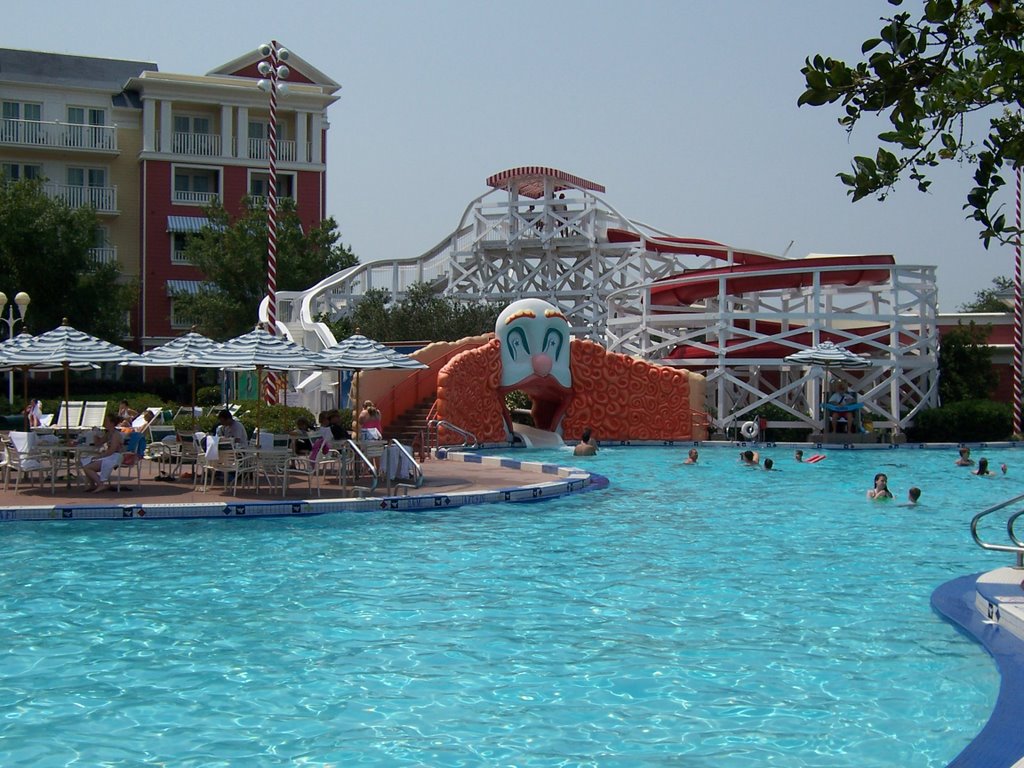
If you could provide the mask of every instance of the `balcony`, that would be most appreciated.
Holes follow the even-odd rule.
[[[105,247],[95,247],[89,249],[89,256],[95,262],[101,264],[116,264],[118,260],[117,255],[117,246],[107,246]]]
[[[172,137],[172,152],[183,155],[209,157],[221,155],[222,147],[220,134],[189,133],[185,132],[173,132]]]
[[[248,139],[249,149],[249,157],[253,159],[269,159],[270,151],[269,145],[270,145],[269,139],[251,138]],[[290,162],[296,161],[297,142],[293,140],[284,140],[278,139],[277,144],[277,158],[279,161]]]
[[[117,126],[97,126],[58,122],[48,122],[2,118],[0,122],[0,145],[95,152],[118,153]]]
[[[117,200],[117,187],[97,186],[80,186],[63,184],[47,183],[42,187],[50,198],[62,200],[71,208],[92,207],[99,213],[105,213],[114,214],[118,213]]]
[[[264,209],[269,208],[269,196],[250,195],[253,209],[264,208]],[[279,194],[278,197],[278,204],[287,199],[293,199],[291,195]]]
[[[205,192],[185,191],[175,190],[172,194],[172,202],[177,204],[194,205],[208,205],[219,198],[219,193],[215,192]]]

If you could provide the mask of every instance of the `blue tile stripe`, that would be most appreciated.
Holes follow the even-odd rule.
[[[1024,757],[1024,729],[1020,722],[1020,713],[1024,711],[1024,641],[997,624],[988,623],[975,605],[978,574],[955,579],[942,585],[932,593],[931,604],[938,613],[973,637],[993,656],[1001,676],[1000,688],[995,707],[987,723],[970,744],[949,764],[949,768],[1008,768]]]

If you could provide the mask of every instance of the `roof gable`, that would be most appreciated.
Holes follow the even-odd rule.
[[[291,72],[287,80],[288,82],[310,84],[320,86],[328,93],[333,93],[341,88],[341,85],[290,49],[288,49],[289,57],[286,64]],[[257,79],[262,77],[257,68],[260,62],[267,58],[260,54],[259,49],[255,49],[207,73],[209,75],[232,76],[252,78]]]

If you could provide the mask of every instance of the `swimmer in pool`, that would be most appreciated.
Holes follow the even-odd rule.
[[[879,473],[875,475],[873,488],[867,492],[867,498],[871,500],[881,500],[892,499],[893,495],[887,486],[887,475],[883,473]]]
[[[683,465],[694,465],[698,463],[699,454],[696,448],[691,448],[688,453],[687,459],[683,461]]]

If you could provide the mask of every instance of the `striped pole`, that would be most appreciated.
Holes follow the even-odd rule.
[[[275,39],[270,42],[269,103],[268,147],[269,167],[268,204],[267,295],[268,300],[267,317],[267,331],[272,335],[276,335],[276,302],[277,234],[277,100],[280,62],[278,56],[279,44]],[[263,395],[266,403],[272,405],[278,403],[278,389],[276,376],[271,372],[266,378]]]
[[[1015,435],[1021,434],[1022,386],[1022,341],[1022,285],[1022,266],[1021,231],[1022,218],[1021,207],[1022,187],[1021,180],[1022,174],[1019,164],[1016,170],[1016,224],[1017,232],[1015,244],[1014,295],[1013,354],[1013,394],[1012,411],[1013,431]]]

